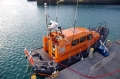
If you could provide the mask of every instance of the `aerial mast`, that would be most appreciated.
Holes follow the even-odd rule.
[[[45,12],[46,22],[46,29],[48,29],[48,15],[46,10],[47,6],[47,3],[44,3]],[[47,30],[47,34],[48,36],[48,32]]]
[[[73,35],[72,42],[74,38],[74,37],[75,25],[76,27],[75,23],[76,25],[76,20],[77,14],[78,2],[78,0],[77,1],[76,9],[75,16],[74,27],[73,31]]]
[[[78,2],[78,0],[77,1],[76,9],[75,16],[74,27],[74,31],[75,29],[75,27],[77,14]]]

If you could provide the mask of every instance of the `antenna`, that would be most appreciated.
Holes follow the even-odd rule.
[[[78,4],[78,0],[77,0],[76,11],[75,16],[74,27],[73,31],[73,35],[72,42],[74,38],[74,33],[76,21],[77,13]]]
[[[78,0],[77,1],[76,11],[75,16],[74,27],[74,31],[75,29],[76,20],[77,12],[78,4]]]
[[[86,23],[86,27],[87,29],[87,25]]]
[[[86,23],[85,32],[87,29],[87,25]]]
[[[56,21],[57,23],[58,11],[58,4],[57,2],[56,13]],[[58,3],[58,0],[57,1]]]
[[[44,3],[45,12],[46,20],[46,25],[48,29],[48,23],[47,22],[48,16],[46,11],[47,3]]]
[[[89,32],[91,32],[90,29],[90,24],[89,27]]]
[[[50,13],[49,16],[51,13],[51,1],[49,0],[50,9]]]
[[[46,20],[46,29],[48,29],[48,21],[47,23],[48,19],[48,15],[46,10],[47,6],[47,3],[44,3],[45,12]],[[48,36],[48,32],[47,30],[47,34]]]

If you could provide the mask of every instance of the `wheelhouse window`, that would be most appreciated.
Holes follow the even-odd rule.
[[[80,43],[84,42],[85,40],[86,42],[86,36],[80,38]]]
[[[88,35],[87,36],[87,40],[90,40],[94,37],[92,36],[94,35],[90,34]]]
[[[74,40],[72,42],[72,46],[74,46],[78,44],[79,44],[79,39]]]

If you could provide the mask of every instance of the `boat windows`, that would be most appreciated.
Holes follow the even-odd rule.
[[[94,37],[92,36],[94,35],[90,34],[88,35],[87,36],[87,40],[90,40]]]
[[[72,42],[72,46],[74,46],[78,44],[79,44],[79,39],[74,40]]]
[[[86,36],[80,38],[80,43],[84,42],[86,40]]]

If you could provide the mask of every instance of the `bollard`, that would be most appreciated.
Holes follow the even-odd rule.
[[[110,40],[108,40],[107,39],[106,44],[107,47],[111,45]]]
[[[89,54],[89,58],[93,59],[94,58],[93,51],[94,53],[94,48],[90,48]]]

